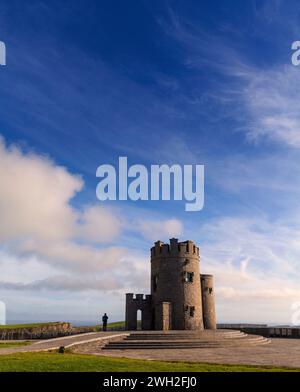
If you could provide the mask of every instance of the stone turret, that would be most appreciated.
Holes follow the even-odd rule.
[[[213,277],[212,275],[207,275],[201,274],[201,285],[202,299],[203,315],[204,329],[216,329],[216,324],[215,303]]]

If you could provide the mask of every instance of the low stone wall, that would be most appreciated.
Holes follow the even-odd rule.
[[[232,325],[231,325],[229,329],[235,329],[239,330],[248,334],[252,334],[259,335],[266,337],[292,338],[295,338],[300,339],[300,327],[271,327],[263,326],[265,327],[250,326],[246,327],[240,326],[240,327]]]
[[[74,327],[72,328],[72,332],[74,335],[78,334],[94,332],[98,332],[99,331],[99,327],[93,326],[83,326],[81,327]]]
[[[300,338],[300,328],[294,327],[268,327],[266,328],[243,328],[242,331],[247,333],[250,334],[256,334],[261,335],[266,337],[270,337],[291,338]]]
[[[15,340],[38,339],[45,339],[52,338],[69,335],[73,335],[73,329],[71,324],[66,322],[56,323],[45,325],[28,327],[12,328],[0,328],[0,340]]]
[[[261,328],[268,327],[268,324],[263,324],[245,323],[218,323],[217,326],[218,329],[234,329],[249,328],[247,327],[254,328]]]

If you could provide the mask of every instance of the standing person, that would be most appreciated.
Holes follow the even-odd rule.
[[[108,317],[106,313],[105,312],[102,318],[103,330],[104,331],[108,330],[107,329],[107,323]]]

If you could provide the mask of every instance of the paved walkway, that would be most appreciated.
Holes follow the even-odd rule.
[[[181,349],[166,349],[162,350],[154,349],[106,350],[102,350],[99,345],[91,342],[85,345],[80,345],[72,349],[73,352],[107,356],[133,358],[153,360],[180,361],[203,362],[210,363],[233,364],[265,365],[287,367],[295,367],[300,368],[300,339],[288,339],[272,338],[270,344],[260,346],[248,347],[205,348]]]
[[[105,343],[112,338],[119,338],[128,335],[128,333],[122,332],[90,332],[92,333],[87,333],[76,335],[57,338],[46,340],[33,341],[31,345],[17,347],[7,348],[0,348],[0,355],[15,353],[20,352],[26,352],[45,351],[57,349],[61,346],[63,346],[66,348],[73,347],[79,344],[81,345],[85,344],[98,342],[101,341],[101,346]],[[12,342],[10,341],[6,341],[7,343]]]

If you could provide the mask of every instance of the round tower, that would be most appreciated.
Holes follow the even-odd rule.
[[[184,330],[199,330],[203,329],[202,303],[199,262],[199,248],[191,241],[179,242],[174,238],[170,240],[170,244],[165,244],[158,240],[151,249],[151,288],[153,329],[159,330],[163,329]]]
[[[216,324],[215,303],[213,275],[201,274],[201,283],[202,299],[203,315],[204,329],[216,329]]]

